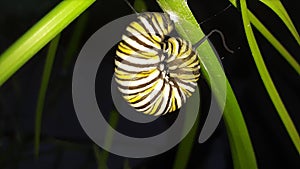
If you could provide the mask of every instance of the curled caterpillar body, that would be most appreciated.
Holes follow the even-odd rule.
[[[146,114],[155,115],[162,115],[176,110],[180,108],[192,94],[197,86],[197,81],[200,75],[200,64],[197,53],[193,48],[190,42],[180,38],[168,36],[174,27],[172,22],[167,15],[158,13],[147,13],[139,16],[137,21],[130,23],[124,34],[116,52],[115,65],[115,73],[119,91],[122,93],[124,99],[133,107],[138,111]]]

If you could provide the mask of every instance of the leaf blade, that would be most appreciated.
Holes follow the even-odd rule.
[[[42,117],[45,101],[47,90],[52,69],[60,38],[60,34],[59,33],[50,43],[49,48],[46,59],[40,88],[38,97],[36,109],[35,128],[35,155],[37,159],[39,156],[40,139],[41,131]]]
[[[22,36],[3,53],[0,56],[0,87],[7,80],[19,69],[31,58],[43,47],[50,41],[59,33],[85,10],[92,4],[96,1],[94,0],[65,0],[60,3],[52,10]]]
[[[247,7],[246,2],[245,0],[241,0],[241,9],[244,26],[245,31],[253,57],[260,75],[266,89],[279,115],[286,128],[287,131],[299,154],[300,154],[300,138],[298,133],[280,97],[274,84],[270,75],[264,62],[254,35],[253,31],[251,27],[250,22],[248,15],[248,11]]]
[[[224,119],[227,127],[230,139],[229,139],[233,157],[234,163],[234,168],[250,168],[254,169],[258,167],[257,166],[255,157],[250,138],[248,133],[247,128],[240,109],[230,85],[226,79],[227,89],[227,95],[224,115]],[[201,39],[204,35],[199,26],[188,7],[187,2],[183,0],[157,0],[158,3],[164,11],[170,14],[178,17],[182,21],[187,21],[182,24],[180,23],[176,24],[177,31],[182,37],[194,43]],[[199,53],[203,53],[204,57],[200,57],[202,69],[203,76],[208,79],[209,74],[216,76],[224,74],[219,62],[213,50],[210,46],[208,42],[205,42],[197,49]],[[242,136],[238,133],[242,131],[243,135]],[[231,109],[232,106],[235,109]],[[217,98],[218,100],[218,96],[216,93]]]
[[[284,58],[294,69],[300,76],[300,66],[299,64],[294,58],[285,48],[270,32],[255,16],[252,12],[248,10],[248,16],[250,20],[250,21],[263,36],[270,42],[273,46]]]
[[[261,2],[267,6],[276,13],[279,18],[284,22],[286,26],[289,30],[299,45],[300,45],[300,38],[298,33],[292,21],[280,0],[260,0],[260,2]]]

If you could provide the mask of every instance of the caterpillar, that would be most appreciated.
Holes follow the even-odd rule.
[[[157,13],[143,13],[137,17],[137,20],[132,22],[126,27],[126,31],[122,36],[122,40],[118,45],[116,52],[115,63],[115,80],[124,99],[136,110],[145,114],[153,115],[157,116],[166,114],[174,111],[182,107],[182,106],[192,94],[197,86],[197,82],[200,76],[200,63],[197,51],[193,49],[191,42],[177,37],[171,37],[169,36],[174,28],[174,24],[167,14]]]

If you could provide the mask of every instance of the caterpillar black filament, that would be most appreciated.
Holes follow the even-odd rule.
[[[180,108],[192,94],[195,90],[200,74],[200,64],[197,53],[193,48],[190,42],[180,38],[168,36],[174,28],[173,23],[166,14],[156,13],[147,13],[139,15],[137,21],[132,22],[127,26],[125,34],[122,36],[122,40],[119,44],[116,52],[115,65],[115,72],[118,88],[127,102],[138,111],[146,114],[155,115],[162,115],[176,110]]]

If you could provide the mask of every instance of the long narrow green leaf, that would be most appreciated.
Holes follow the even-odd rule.
[[[117,111],[113,110],[114,111],[111,111],[109,119],[109,123],[112,128],[116,128],[118,123],[119,117],[119,113]],[[105,147],[111,147],[111,145],[113,138],[113,131],[109,130],[107,130],[106,132],[104,143]]]
[[[295,39],[298,43],[300,46],[300,38],[298,33],[292,21],[284,7],[280,1],[281,0],[259,0],[275,12],[281,19],[285,24],[290,31],[294,37]]]
[[[108,158],[103,158],[104,154],[103,156],[103,152],[101,152],[97,145],[94,144],[93,147],[93,149],[95,157],[97,164],[98,167],[96,168],[101,169],[108,169],[107,164],[106,162]]]
[[[0,86],[20,68],[24,64],[52,39],[59,33],[76,18],[96,0],[64,0],[59,4],[43,18],[30,29],[0,56]]]
[[[248,11],[248,16],[250,21],[254,26],[273,46],[287,61],[295,70],[299,75],[300,73],[300,65],[294,58],[285,48],[270,32],[256,17],[250,10],[246,10]],[[237,7],[236,0],[228,0],[236,7]]]
[[[278,93],[266,67],[261,54],[254,35],[250,22],[248,15],[247,5],[245,0],[240,1],[241,5],[241,9],[244,27],[249,44],[252,54],[260,75],[269,95],[281,119],[285,126],[287,131],[291,138],[299,154],[300,152],[300,138],[298,133],[280,97]]]
[[[39,92],[36,110],[35,125],[35,154],[38,159],[39,154],[40,140],[41,129],[42,115],[43,112],[46,95],[47,90],[50,77],[53,65],[54,60],[59,42],[60,36],[60,34],[59,34],[51,41],[46,59],[46,60],[42,77],[41,86]]]
[[[129,160],[127,159],[125,159],[124,165],[123,169],[131,169],[130,165],[129,164]]]
[[[100,151],[96,145],[93,146],[93,147],[95,155],[98,165],[98,169],[107,169],[107,161],[109,156],[109,152],[107,151]],[[119,118],[119,114],[118,112],[114,110],[115,111],[111,111],[109,119],[109,123],[112,128],[116,128],[118,123]],[[105,136],[105,138],[104,143],[105,147],[111,147],[111,145],[113,138],[113,132],[111,130],[107,130]]]
[[[259,167],[257,167],[256,161],[252,145],[250,140],[249,135],[247,131],[247,128],[244,121],[242,121],[243,117],[241,110],[238,104],[237,100],[231,87],[228,81],[227,82],[227,89],[226,104],[223,115],[225,122],[230,145],[231,152],[234,166],[235,169],[249,168],[246,166],[248,165],[252,167],[248,167],[251,168],[255,169]],[[247,155],[243,154],[245,153],[250,153]],[[246,163],[244,162],[248,163],[250,164],[244,164]],[[246,161],[249,160],[249,162]]]
[[[72,62],[72,60],[76,54],[76,51],[78,51],[79,46],[81,38],[84,32],[89,16],[88,10],[78,17],[78,18],[70,39],[67,49],[66,53],[63,60],[63,64],[62,66],[64,71],[66,71]]]
[[[228,133],[229,137],[230,144],[232,151],[233,161],[235,169],[246,168],[256,169],[257,167],[256,161],[249,134],[240,109],[229,83],[227,81],[227,91],[226,104],[224,112],[224,118]],[[157,0],[162,9],[173,17],[179,21],[176,24],[176,28],[179,34],[184,38],[194,43],[201,39],[204,35],[199,26],[197,22],[193,16],[185,0]],[[208,42],[204,42],[197,50],[200,55],[203,76],[212,83],[219,84],[217,76],[224,74],[224,72],[212,48]],[[219,104],[223,100],[220,100],[218,93],[214,93],[217,99]],[[209,74],[213,76],[209,77]]]
[[[190,158],[191,153],[194,143],[194,142],[196,139],[197,130],[199,122],[199,114],[198,117],[194,125],[187,136],[182,140],[178,147],[177,153],[176,154],[175,161],[173,164],[173,169],[182,169],[187,168],[187,165]]]
[[[248,16],[250,21],[263,36],[271,43],[274,47],[287,61],[295,70],[300,76],[300,65],[294,58],[283,46],[270,32],[254,15],[251,11],[248,10]]]

